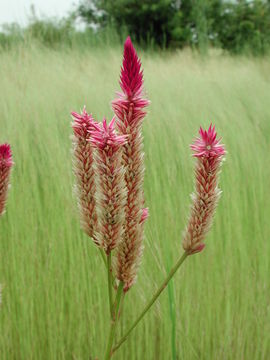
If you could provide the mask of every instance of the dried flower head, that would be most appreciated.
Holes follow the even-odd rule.
[[[124,169],[122,163],[122,146],[127,141],[126,136],[122,135],[117,135],[114,128],[115,119],[114,117],[108,126],[105,118],[101,124],[95,124],[90,132],[91,135],[90,140],[91,144],[97,149],[94,155],[97,180],[97,186],[95,194],[96,207],[98,218],[98,224],[95,237],[104,249],[107,255],[118,245],[121,240],[123,232],[123,227],[125,212],[126,194],[126,190],[124,178]]]
[[[91,237],[96,244],[99,245],[98,241],[95,239],[94,235],[96,228],[97,221],[95,200],[94,195],[96,190],[94,177],[95,175],[93,165],[93,149],[91,144],[88,140],[90,139],[90,132],[95,122],[91,114],[87,114],[85,107],[81,114],[74,112],[72,112],[73,119],[72,126],[74,134],[72,139],[73,141],[73,168],[76,179],[75,191],[77,196],[80,215],[81,225],[86,234]]]
[[[143,120],[146,114],[144,108],[149,104],[149,100],[142,98],[143,90],[143,73],[140,61],[129,37],[128,37],[124,45],[123,65],[121,69],[120,82],[122,93],[118,93],[118,97],[112,102],[112,106],[117,118],[117,126],[119,134],[127,136],[128,141],[123,147],[123,157],[122,161],[125,168],[125,182],[127,189],[127,200],[125,212],[125,216],[124,231],[121,243],[118,248],[116,271],[116,275],[119,280],[124,282],[124,290],[127,291],[135,281],[143,250],[143,230],[145,221],[148,215],[148,211],[144,207],[144,200],[143,183],[144,175],[142,125]]]
[[[4,212],[6,203],[9,184],[9,180],[12,166],[13,166],[12,154],[11,149],[9,144],[1,144],[0,147],[0,217]]]
[[[195,171],[195,191],[192,195],[192,204],[190,217],[183,238],[183,249],[189,254],[200,252],[204,249],[205,245],[203,242],[207,233],[210,229],[215,211],[221,192],[218,188],[218,179],[222,160],[226,152],[224,146],[220,142],[221,138],[217,140],[217,134],[215,131],[215,127],[210,126],[208,130],[199,129],[199,137],[195,139],[194,143],[190,146],[194,153],[193,156],[197,158],[197,161]]]

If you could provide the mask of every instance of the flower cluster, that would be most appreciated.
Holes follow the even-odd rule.
[[[214,127],[211,124],[208,130],[199,129],[199,135],[190,147],[193,151],[193,156],[197,158],[197,161],[195,171],[195,191],[192,195],[192,204],[190,217],[183,238],[183,249],[189,254],[193,254],[202,251],[206,245],[203,242],[204,239],[211,226],[216,207],[221,193],[218,187],[218,182],[220,167],[225,154],[226,153],[224,145],[220,143],[221,139],[217,139],[217,134]]]
[[[204,240],[211,226],[216,207],[221,193],[218,187],[220,169],[226,150],[211,123],[208,130],[199,129],[199,135],[190,146],[196,159],[195,176],[195,190],[192,196],[192,203],[190,215],[183,237],[183,243],[184,253],[173,267],[161,285],[130,328],[114,347],[114,339],[116,332],[116,327],[125,293],[132,287],[135,282],[143,251],[144,226],[149,214],[145,204],[143,185],[144,181],[144,158],[142,128],[144,119],[149,101],[143,97],[143,72],[140,60],[129,37],[125,40],[123,59],[120,76],[120,85],[122,92],[118,92],[116,98],[112,102],[112,106],[115,116],[108,125],[105,119],[101,123],[97,123],[84,109],[82,114],[73,113],[73,131],[74,172],[76,176],[76,186],[82,226],[86,233],[91,237],[99,248],[107,269],[108,283],[108,295],[111,321],[105,359],[109,360],[114,352],[120,346],[157,299],[181,265],[188,256],[202,251],[205,247]],[[112,293],[113,288],[117,290],[115,298]]]
[[[142,97],[143,87],[143,73],[140,61],[129,37],[128,36],[124,46],[123,65],[121,69],[120,84],[122,91],[111,104],[116,116],[108,126],[105,119],[102,124],[95,123],[91,115],[88,115],[84,109],[81,115],[72,112],[74,120],[73,124],[74,134],[73,138],[74,170],[77,179],[76,186],[82,226],[86,233],[94,239],[95,243],[103,249],[108,256],[113,249],[116,249],[115,271],[117,279],[124,283],[125,292],[131,287],[135,280],[143,249],[142,244],[143,240],[144,224],[148,216],[148,210],[144,205],[143,181],[144,177],[142,123],[146,113],[144,109],[150,102]]]

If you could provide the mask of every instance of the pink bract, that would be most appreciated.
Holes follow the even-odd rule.
[[[84,107],[82,112],[83,113],[79,114],[75,112],[71,112],[72,117],[73,115],[73,120],[72,127],[74,131],[74,135],[79,136],[86,137],[90,135],[88,133],[91,128],[91,127],[94,122],[94,120],[91,114],[89,114],[86,112],[86,108]]]
[[[221,139],[221,138],[217,139],[217,134],[215,130],[215,126],[212,127],[212,123],[208,129],[209,130],[204,130],[200,126],[199,133],[199,138],[198,136],[190,147],[193,151],[194,152],[193,156],[196,157],[219,157],[225,154],[225,149],[224,145],[220,143]]]
[[[114,117],[109,124],[108,126],[105,118],[104,118],[102,123],[100,124],[92,124],[92,130],[90,130],[91,138],[90,142],[91,140],[92,145],[99,148],[103,150],[106,146],[110,147],[114,152],[116,150],[127,141],[127,136],[123,135],[117,135],[115,131],[115,127],[114,126],[116,118]]]

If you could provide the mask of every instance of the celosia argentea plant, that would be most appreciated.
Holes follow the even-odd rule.
[[[142,129],[143,121],[146,114],[145,109],[149,102],[143,95],[143,73],[140,61],[129,37],[124,44],[123,64],[121,69],[120,84],[122,91],[112,103],[115,116],[108,125],[105,118],[102,123],[98,123],[88,114],[84,108],[81,114],[73,112],[73,166],[76,179],[76,191],[82,228],[98,247],[107,269],[108,293],[110,316],[110,328],[104,360],[110,359],[115,351],[122,345],[132,331],[154,303],[183,262],[188,256],[202,251],[205,245],[204,240],[211,226],[214,214],[220,195],[218,180],[220,169],[225,153],[225,149],[218,138],[214,126],[210,125],[208,130],[199,129],[199,135],[190,147],[196,160],[195,175],[195,190],[192,196],[192,203],[190,215],[183,237],[183,245],[184,251],[161,285],[134,322],[118,342],[114,343],[118,318],[122,313],[121,308],[124,300],[124,296],[135,283],[143,249],[144,224],[148,216],[148,210],[145,206],[143,186],[144,172],[144,161]]]

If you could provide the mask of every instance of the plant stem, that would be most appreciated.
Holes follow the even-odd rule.
[[[109,335],[107,347],[105,356],[105,360],[109,360],[111,357],[113,352],[112,350],[113,342],[115,335],[116,331],[116,327],[118,319],[118,314],[121,301],[123,293],[123,286],[124,286],[123,282],[120,282],[118,286],[116,297],[114,305],[113,317],[111,320],[110,334]]]
[[[106,258],[105,253],[104,255],[104,250],[101,248],[99,248],[100,253],[103,261],[106,267],[107,267]]]
[[[108,288],[109,300],[109,304],[111,319],[113,316],[113,307],[112,290],[112,277],[111,260],[111,251],[107,256],[107,266],[108,284]]]
[[[155,302],[159,296],[166,287],[171,279],[182,264],[187,257],[189,253],[185,252],[179,259],[172,269],[171,270],[164,281],[153,296],[152,298],[147,304],[139,316],[135,321],[133,324],[120,340],[115,346],[111,352],[115,352],[125,341],[129,335],[148,311],[150,308]]]

